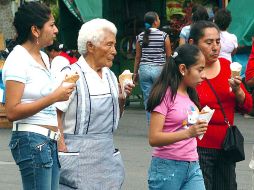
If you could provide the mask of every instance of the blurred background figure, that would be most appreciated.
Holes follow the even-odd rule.
[[[231,13],[229,10],[225,9],[221,9],[217,11],[214,18],[214,22],[216,23],[220,30],[220,40],[221,46],[219,58],[220,57],[224,58],[232,62],[232,56],[236,53],[238,45],[237,38],[234,34],[228,32],[227,30],[232,20]]]
[[[208,20],[209,18],[208,12],[207,12],[206,8],[201,5],[194,5],[192,9],[192,13],[191,18],[192,24],[196,22],[200,20]],[[184,45],[182,44],[188,43],[189,36],[191,25],[190,23],[190,25],[184,26],[181,31],[179,37],[180,37],[179,41],[179,45]]]
[[[254,37],[252,37],[252,48],[249,58],[246,68],[245,75],[245,83],[247,87],[249,92],[252,93],[252,97],[254,101]],[[244,114],[244,117],[247,118],[254,118],[254,107],[252,107],[252,109],[250,113],[248,114]]]
[[[63,68],[72,64],[76,62],[77,60],[77,58],[70,52],[72,51],[67,51],[67,50],[64,46],[64,44],[61,44],[55,40],[52,45],[49,46],[45,48],[46,51],[49,56],[51,63],[50,62],[51,71],[53,74],[57,76],[58,72],[59,74]]]
[[[147,12],[144,17],[145,31],[141,32],[137,37],[136,48],[136,54],[134,68],[134,83],[137,83],[138,79],[140,80],[140,86],[143,93],[144,103],[146,109],[147,106],[147,101],[153,84],[160,74],[163,66],[166,62],[166,60],[171,54],[171,48],[169,36],[164,32],[159,30],[160,24],[160,20],[158,14],[155,12]],[[146,112],[148,126],[150,121],[150,112]]]

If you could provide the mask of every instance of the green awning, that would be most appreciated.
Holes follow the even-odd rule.
[[[78,20],[82,22],[82,19],[80,15],[79,10],[78,10],[76,5],[75,2],[74,2],[71,0],[62,0],[68,9]]]
[[[102,18],[102,14],[103,10],[102,3],[103,0],[66,0],[62,0],[71,13],[80,21],[83,22],[96,18]]]
[[[75,2],[77,6],[81,16],[83,20],[83,21],[87,21],[96,18],[102,18],[103,10],[103,0],[75,0]]]
[[[252,43],[251,37],[254,36],[254,13],[253,9],[254,5],[254,1],[252,0],[231,0],[228,6],[227,5],[227,9],[231,11],[232,19],[232,21],[228,30],[230,32],[236,35],[238,39],[238,43],[241,45],[246,45],[251,47]]]

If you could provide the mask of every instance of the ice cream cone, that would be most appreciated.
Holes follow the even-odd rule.
[[[200,120],[207,121],[205,122],[209,123],[213,115],[215,110],[213,109],[212,109],[206,105],[201,111],[199,114],[199,115],[198,119]],[[198,137],[201,141],[202,139],[204,135],[204,134],[203,135],[199,135]]]
[[[231,74],[231,78],[234,78],[236,76],[240,76],[241,71],[242,67],[243,66],[239,63],[237,62],[233,62],[230,64]]]
[[[125,85],[129,84],[133,84],[133,80],[132,79],[133,73],[130,72],[130,70],[126,70],[120,75],[119,76],[119,82],[121,86],[122,93],[124,93],[126,97],[126,95],[124,91],[124,89]]]
[[[64,82],[71,83],[76,83],[76,82],[79,78],[79,76],[77,72],[76,73],[66,76],[66,79],[65,77]]]
[[[240,76],[240,71],[231,71],[231,78],[234,78],[236,76]]]

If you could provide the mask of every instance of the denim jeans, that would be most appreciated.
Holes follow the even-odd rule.
[[[9,146],[11,150],[14,159],[19,168],[21,175],[24,190],[58,190],[59,186],[59,171],[60,165],[58,159],[57,146],[57,142],[52,140],[49,138],[42,135],[30,132],[13,132],[11,140]]]
[[[191,162],[185,161],[181,161],[162,159],[157,157],[153,157],[151,163],[150,168],[148,174],[148,179],[149,189],[152,190],[205,190],[204,180],[202,174],[198,161]]]
[[[156,80],[159,76],[162,70],[163,66],[159,65],[151,65],[141,64],[139,70],[139,74],[140,86],[143,93],[143,97],[144,101],[145,109],[147,108],[147,103],[150,92],[153,85]],[[150,113],[148,112],[146,112],[147,122],[148,126],[150,123]]]

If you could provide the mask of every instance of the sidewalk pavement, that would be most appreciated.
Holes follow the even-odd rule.
[[[124,161],[126,172],[126,177],[122,190],[147,190],[147,170],[149,166],[151,157],[151,149],[148,143],[147,136],[147,130],[145,118],[145,113],[143,108],[131,106],[127,108],[123,117],[120,122],[118,130],[115,135],[115,144],[120,150]],[[252,176],[253,172],[248,166],[251,158],[252,150],[252,146],[254,143],[254,119],[246,119],[242,116],[236,113],[235,124],[239,127],[245,138],[245,146],[246,160],[238,163],[236,172],[237,174],[238,190],[252,190]],[[16,190],[21,189],[21,181],[17,167],[14,163],[7,145],[8,145],[11,132],[11,129],[0,129],[0,190]]]

